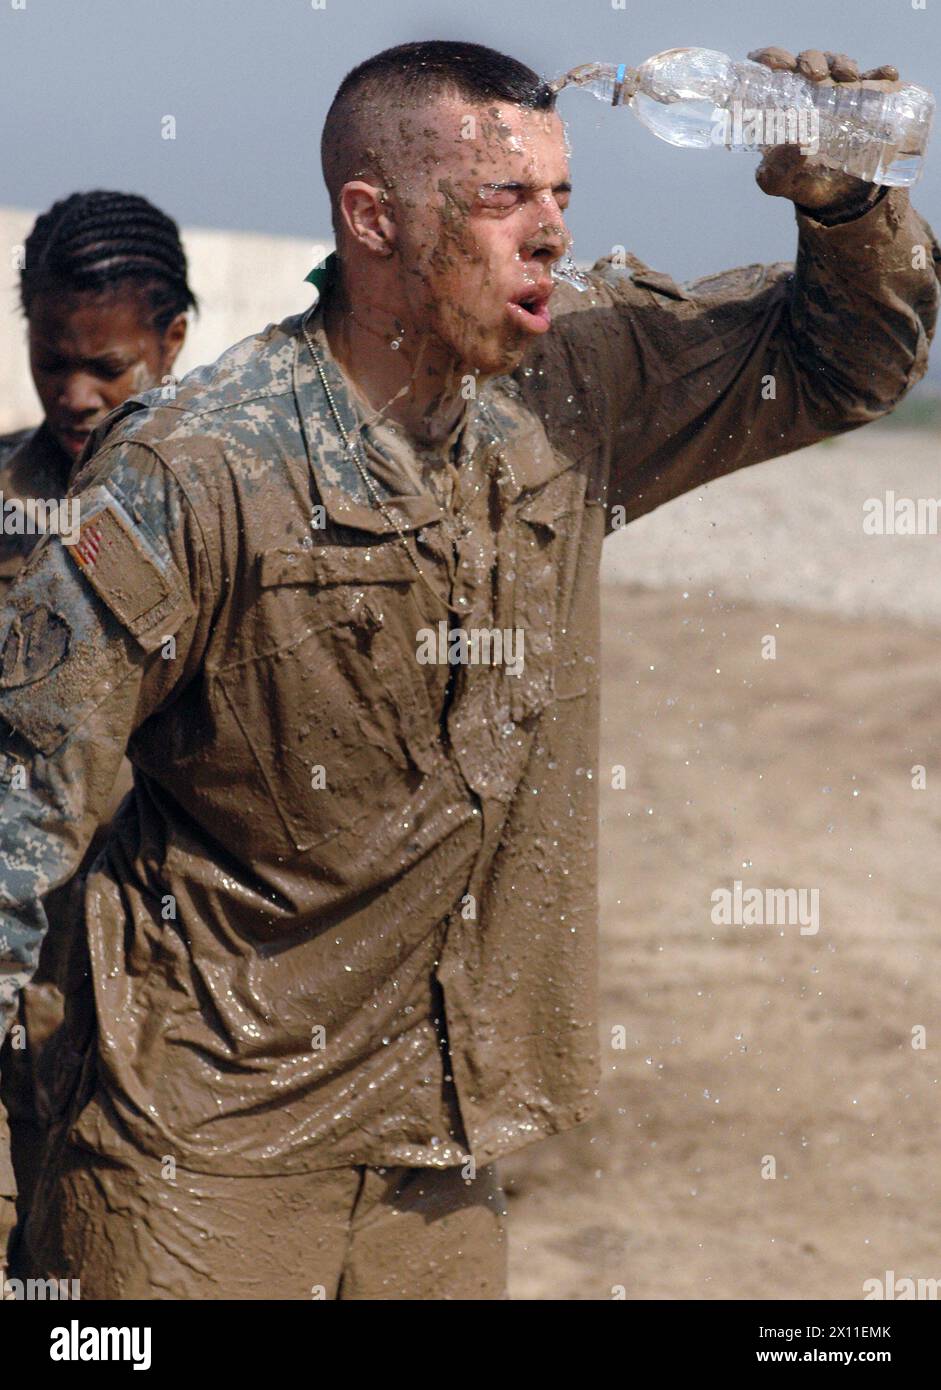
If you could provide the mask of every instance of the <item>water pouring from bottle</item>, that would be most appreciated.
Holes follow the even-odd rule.
[[[556,93],[570,86],[582,87],[610,106],[626,105],[659,138],[683,148],[707,148],[718,145],[731,149],[761,152],[783,143],[797,143],[810,161],[878,185],[911,186],[921,174],[935,106],[933,94],[916,85],[880,80],[849,82],[814,82],[795,72],[774,70],[751,60],[735,61],[721,52],[699,48],[676,48],[654,55],[635,69],[623,64],[590,63],[575,67],[551,84]]]

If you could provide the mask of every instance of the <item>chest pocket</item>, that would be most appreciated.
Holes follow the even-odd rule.
[[[414,594],[416,573],[399,542],[382,541],[370,545],[275,549],[261,553],[257,561],[258,592],[252,655],[215,671],[226,709],[251,751],[268,798],[296,850],[333,846],[323,861],[326,872],[339,871],[366,826],[372,838],[406,822],[410,798],[441,756],[437,721],[416,658],[416,630],[421,624]]]

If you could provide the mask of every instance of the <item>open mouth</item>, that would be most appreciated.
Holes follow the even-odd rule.
[[[515,323],[525,331],[538,334],[547,331],[551,324],[551,318],[548,307],[548,302],[552,289],[529,293],[524,292],[512,300],[508,301],[508,312]]]

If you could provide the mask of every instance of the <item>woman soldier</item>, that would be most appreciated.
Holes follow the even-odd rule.
[[[70,195],[38,217],[25,245],[25,260],[20,279],[20,300],[27,324],[30,370],[45,417],[36,429],[0,438],[0,492],[6,516],[9,502],[62,499],[91,431],[128,397],[168,382],[186,334],[187,311],[197,305],[187,279],[187,263],[176,223],[142,196],[101,190]],[[44,1106],[43,1047],[61,1021],[62,999],[55,982],[56,922],[68,920],[63,888],[44,903],[50,924],[36,976],[21,998],[20,1030],[12,1030],[0,1057],[0,1093],[11,1118],[12,1154],[0,1105],[0,1272],[9,1231],[15,1222],[13,1197],[19,1187],[18,1217],[24,1216],[42,1147]],[[40,537],[0,528],[0,599]],[[127,764],[115,791],[121,796],[131,783]]]
[[[61,499],[89,435],[106,415],[130,396],[160,385],[168,378],[186,336],[187,310],[197,303],[187,282],[187,263],[176,223],[141,196],[96,190],[64,199],[38,218],[26,242],[19,294],[27,325],[31,375],[44,412],[44,421],[31,432],[0,438],[0,485],[4,500]],[[5,534],[0,534],[0,583],[5,589],[36,542],[38,535]]]

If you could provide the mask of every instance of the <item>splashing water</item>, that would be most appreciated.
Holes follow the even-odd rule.
[[[550,273],[553,279],[570,285],[580,292],[584,292],[590,287],[590,283],[585,275],[578,267],[571,254],[565,254],[552,268]]]

